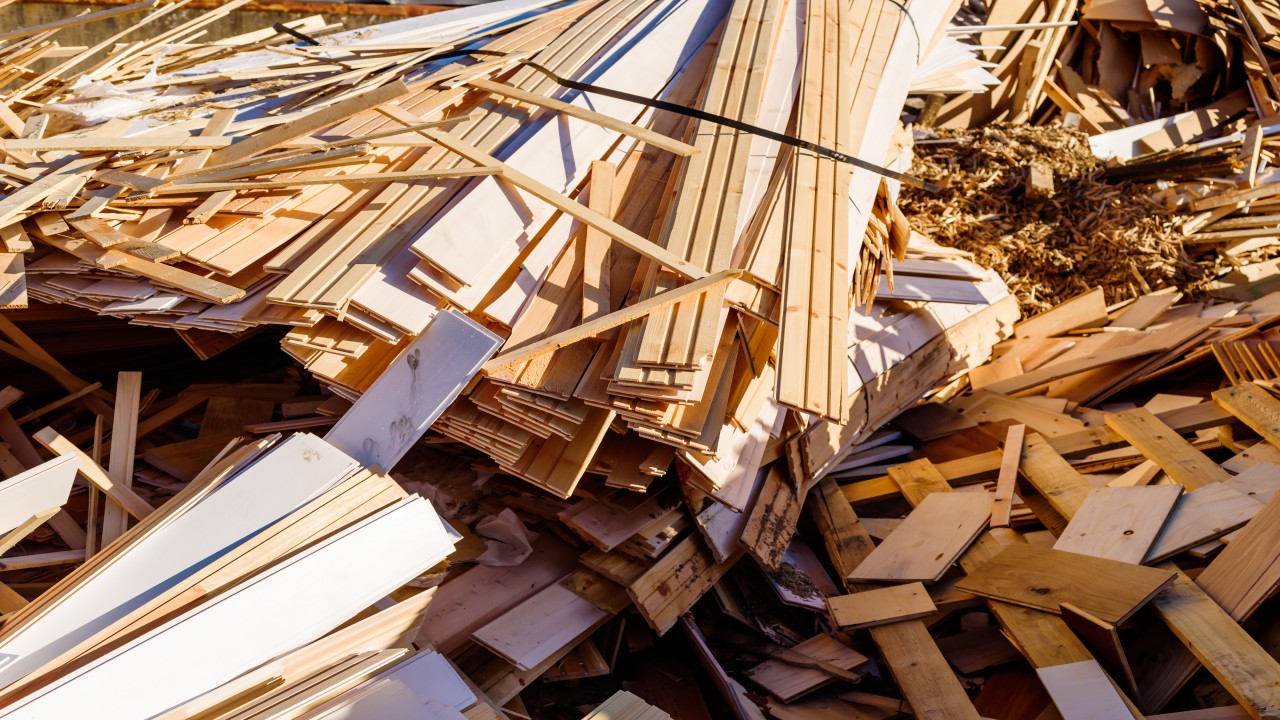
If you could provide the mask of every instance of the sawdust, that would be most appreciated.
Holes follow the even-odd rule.
[[[941,142],[918,138],[913,172],[940,185],[940,192],[932,193],[904,187],[899,204],[914,229],[941,243],[974,253],[976,262],[999,271],[1027,311],[1043,310],[1095,286],[1102,286],[1110,303],[1173,285],[1193,296],[1202,293],[1205,283],[1220,269],[1221,261],[1212,255],[1198,259],[1189,258],[1181,244],[1179,226],[1184,219],[1150,197],[1158,190],[1154,184],[1106,182],[1101,163],[1090,153],[1085,133],[1059,126],[1025,126],[994,124],[979,129],[933,131]],[[1026,192],[1028,169],[1033,160],[1052,168],[1054,192],[1050,198],[1033,199]]]

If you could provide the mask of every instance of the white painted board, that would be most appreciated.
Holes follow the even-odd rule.
[[[93,717],[97,720],[136,720],[157,715],[230,680],[272,658],[313,641],[444,559],[453,550],[453,540],[429,502],[413,495],[312,546],[74,672],[0,712],[0,717],[18,720],[49,720],[53,718]]]
[[[42,511],[64,505],[69,495],[76,473],[78,462],[75,457],[69,455],[58,457],[8,479],[0,483],[0,534],[6,533]]]
[[[294,434],[226,482],[220,488],[106,566],[102,571],[15,635],[0,642],[0,686],[7,685],[67,651],[165,591],[196,566],[216,558],[275,521],[327,490],[357,467],[354,460],[311,434]]]
[[[502,339],[460,313],[449,310],[436,314],[424,332],[402,352],[325,436],[326,441],[367,466],[374,465],[389,471],[419,439],[502,344]]]

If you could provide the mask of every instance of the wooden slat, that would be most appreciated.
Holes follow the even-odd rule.
[[[1054,549],[1140,565],[1156,539],[1182,493],[1182,487],[1175,485],[1148,486],[1094,489],[1087,497],[1068,525],[1065,531],[1054,545]]]
[[[112,443],[107,469],[113,481],[124,487],[132,487],[139,405],[141,397],[141,372],[119,372],[115,396],[115,410],[112,426]],[[106,546],[124,533],[127,527],[127,515],[118,504],[112,503],[105,506],[101,529],[101,546]]]
[[[858,580],[936,581],[986,526],[991,510],[991,497],[986,493],[935,493],[926,497],[897,529],[861,563],[851,577]]]
[[[1167,590],[1156,597],[1152,604],[1157,614],[1194,655],[1254,718],[1280,718],[1280,666],[1230,615],[1183,573],[1177,571],[1175,581]]]
[[[1068,602],[1109,623],[1118,624],[1129,617],[1174,580],[1171,572],[1014,542],[992,560],[980,566],[957,584],[957,588],[979,595],[1055,613],[1060,612],[1060,603]]]
[[[827,605],[835,624],[844,629],[855,629],[931,616],[937,609],[923,584],[917,582],[908,584],[828,598]]]
[[[1227,481],[1231,475],[1162,422],[1152,413],[1144,408],[1137,408],[1119,413],[1108,414],[1105,419],[1107,426],[1158,465],[1176,481],[1191,491],[1211,483]]]
[[[51,428],[44,428],[33,436],[39,442],[49,450],[59,455],[72,455],[78,458],[78,471],[86,479],[107,495],[113,501],[134,517],[140,520],[151,514],[153,508],[130,488],[117,482],[86,454],[81,451]]]

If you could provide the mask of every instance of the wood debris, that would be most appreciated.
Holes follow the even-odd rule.
[[[1280,51],[1274,8],[1248,0],[1155,6],[1122,0],[1075,3],[793,0],[498,0],[349,31],[319,16],[227,39],[206,34],[247,0],[161,24],[178,5],[148,1],[0,34],[0,586],[0,718],[739,718],[1280,718],[1272,595],[1280,586],[1280,315],[1269,123],[1280,107],[1270,55]],[[60,29],[126,22],[93,47],[63,46]]]

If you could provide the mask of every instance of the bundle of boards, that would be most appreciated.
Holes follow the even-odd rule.
[[[13,33],[0,52],[9,68],[52,56],[57,65],[37,76],[18,72],[0,91],[0,180],[12,189],[0,201],[0,293],[13,308],[30,301],[71,305],[143,325],[172,328],[202,357],[214,357],[271,325],[286,328],[280,344],[335,397],[320,413],[288,427],[317,428],[349,416],[335,431],[365,433],[355,459],[388,468],[427,425],[488,455],[497,467],[567,499],[587,472],[609,474],[615,486],[641,490],[677,457],[699,491],[718,495],[802,433],[844,433],[844,446],[982,355],[1018,312],[999,277],[909,231],[894,203],[912,146],[898,119],[911,85],[887,80],[911,75],[926,88],[980,86],[981,64],[942,33],[955,7],[940,0],[869,3],[726,0],[502,0],[341,34],[319,19],[207,43],[194,41],[242,3],[236,1],[144,40],[135,41],[176,6],[145,2]],[[948,362],[931,361],[915,395],[883,391],[892,368],[959,333],[973,339],[971,351]],[[52,39],[63,26],[143,18],[98,46],[74,52]],[[615,92],[696,109],[725,120],[652,109]],[[570,90],[560,78],[614,91]],[[887,173],[844,162],[854,156]],[[371,395],[360,415],[347,409]]]

